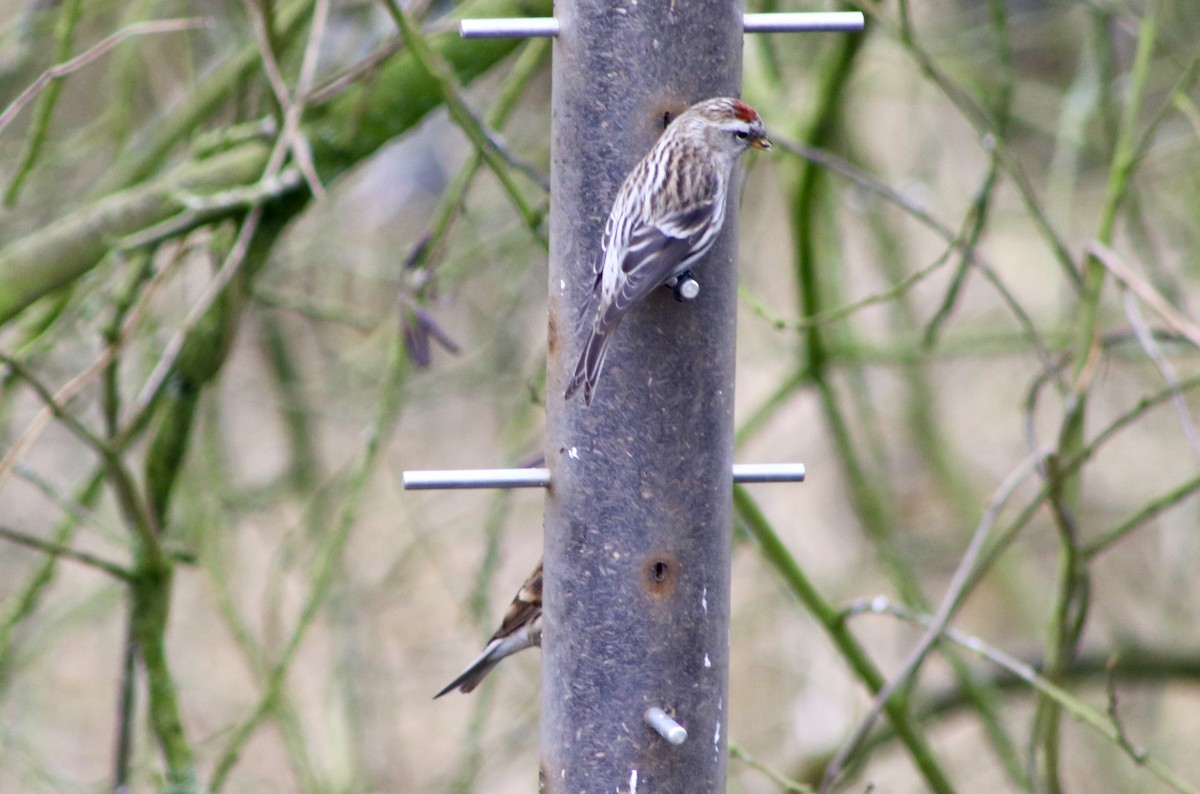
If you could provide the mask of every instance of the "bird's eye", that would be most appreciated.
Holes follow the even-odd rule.
[[[734,133],[736,137],[743,140],[749,138],[749,133],[744,130],[739,130]]]

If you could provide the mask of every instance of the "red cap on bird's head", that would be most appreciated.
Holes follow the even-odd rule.
[[[734,100],[733,105],[733,110],[736,117],[745,122],[750,123],[759,119],[759,116],[753,108],[739,100]]]

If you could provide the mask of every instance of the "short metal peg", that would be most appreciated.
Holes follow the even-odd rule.
[[[689,302],[695,299],[699,295],[700,289],[700,285],[690,270],[685,270],[684,272],[667,280],[666,286],[672,289],[676,300],[682,302]]]
[[[683,744],[686,740],[688,735],[686,729],[673,719],[661,707],[651,707],[645,713],[644,717],[646,722],[658,733],[671,744],[677,746]]]

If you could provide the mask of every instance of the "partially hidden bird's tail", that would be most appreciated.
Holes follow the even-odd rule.
[[[541,569],[540,564],[533,579],[524,586],[518,598],[522,598],[527,592],[527,588],[536,588],[535,601],[519,601],[514,603],[520,625],[514,631],[507,625],[501,627],[501,632],[508,628],[510,633],[493,637],[478,657],[472,661],[462,673],[433,697],[437,699],[456,689],[466,694],[474,690],[500,661],[508,656],[528,648],[541,645]],[[509,614],[513,614],[512,606]]]
[[[490,672],[507,654],[497,654],[501,642],[499,639],[494,639],[484,650],[461,674],[435,695],[434,700],[457,689],[466,694],[474,690]]]
[[[576,367],[573,377],[564,394],[564,399],[569,400],[582,385],[584,396],[585,404],[590,405],[592,400],[592,396],[603,367],[610,338],[609,334],[601,333],[593,328],[590,332]]]

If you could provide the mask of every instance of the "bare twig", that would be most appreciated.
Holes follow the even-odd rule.
[[[59,492],[53,484],[35,471],[24,465],[18,464],[13,467],[14,475],[33,486],[60,509],[72,521],[79,524],[86,524],[97,530],[99,534],[111,541],[119,543],[122,537],[114,528],[103,524],[97,512],[74,499]]]
[[[1120,739],[1119,732],[1110,719],[1043,676],[1030,664],[1017,658],[973,635],[969,635],[950,627],[945,627],[940,631],[940,636],[979,655],[988,661],[1002,668],[1028,684],[1039,693],[1068,711],[1081,722],[1110,740],[1137,763],[1167,785],[1182,794],[1200,794],[1200,790],[1190,784],[1174,771],[1144,751],[1135,754]],[[880,596],[856,602],[846,613],[850,616],[869,613],[893,616],[905,621],[927,627],[933,626],[933,618],[913,611]]]
[[[132,581],[133,577],[132,573],[121,565],[105,560],[99,556],[41,539],[7,527],[0,526],[0,537],[11,542],[46,553],[51,556],[71,560],[96,569],[123,581]]]
[[[21,362],[0,351],[0,360],[25,382],[61,422],[69,430],[100,458],[111,481],[119,504],[127,520],[140,542],[143,553],[157,561],[161,559],[162,549],[158,539],[157,527],[146,506],[138,496],[134,479],[113,445],[96,435],[58,401],[48,387]]]
[[[202,17],[134,23],[114,33],[74,58],[46,70],[11,103],[0,115],[0,132],[51,82],[71,74],[101,58],[115,47],[131,37],[187,31],[209,26],[211,21]]]
[[[1176,370],[1164,354],[1142,316],[1132,291],[1123,289],[1122,301],[1126,314],[1140,344],[1159,372],[1165,382],[1170,386],[1177,386],[1179,381]],[[1187,405],[1181,394],[1176,394],[1171,401],[1183,433],[1194,453],[1200,456],[1200,434],[1191,418]]]
[[[316,172],[309,144],[298,128],[306,105],[308,92],[311,90],[329,9],[329,0],[315,0],[310,33],[302,61],[300,74],[294,95],[289,91],[272,47],[266,20],[254,0],[245,0],[245,6],[258,42],[266,75],[283,114],[283,121],[279,140],[284,147],[291,151],[314,196],[321,199],[326,193]]]
[[[206,285],[200,297],[190,309],[183,322],[169,341],[139,393],[130,416],[136,418],[145,411],[163,386],[174,368],[175,362],[186,341],[187,335],[213,304],[240,269],[262,216],[262,205],[257,205],[248,212],[241,226],[237,237],[220,269]]]
[[[165,266],[149,284],[137,306],[130,312],[124,323],[118,339],[106,348],[95,361],[61,387],[52,395],[52,401],[37,414],[0,460],[0,484],[5,479],[16,464],[49,424],[54,414],[51,405],[65,405],[89,383],[104,371],[115,359],[126,343],[167,276],[173,269]]]
[[[785,794],[813,794],[814,790],[809,786],[790,779],[784,776],[764,763],[756,759],[739,746],[731,741],[729,745],[729,754],[732,759],[739,760],[768,777],[779,790]]]
[[[38,105],[33,112],[33,117],[26,134],[25,143],[16,161],[8,186],[3,195],[3,202],[6,207],[14,206],[25,181],[34,168],[45,145],[52,116],[63,87],[63,82],[50,81],[41,96]],[[82,12],[83,5],[82,0],[69,0],[59,6],[59,17],[55,32],[56,44],[55,60],[60,62],[69,59],[74,45],[75,34]]]
[[[1099,241],[1092,241],[1086,251],[1122,284],[1134,293],[1145,303],[1157,312],[1173,331],[1186,339],[1194,346],[1200,349],[1200,325],[1186,318],[1165,299],[1162,294],[1125,264],[1117,253],[1107,245]]]
[[[1107,697],[1107,712],[1116,731],[1117,739],[1123,750],[1138,763],[1143,763],[1145,758],[1145,751],[1132,743],[1128,737],[1123,723],[1119,715],[1118,696],[1114,672],[1119,657],[1115,653],[1109,659],[1106,665],[1105,686]]]
[[[1052,358],[1031,318],[999,278],[994,269],[962,236],[938,220],[926,210],[897,191],[883,184],[832,153],[789,140],[772,131],[772,141],[783,150],[835,172],[861,187],[884,198],[904,210],[940,236],[948,245],[980,270],[997,291],[1006,305],[1025,331],[1034,347],[1043,366],[1049,369]],[[935,268],[928,268],[917,275],[923,277]],[[912,278],[905,282],[906,287],[920,279]]]
[[[1024,459],[1004,480],[990,501],[957,567],[937,612],[931,621],[928,630],[909,654],[901,668],[876,695],[871,707],[850,736],[827,766],[820,791],[828,791],[843,769],[851,756],[863,742],[895,692],[906,686],[965,599],[978,560],[987,539],[1001,511],[1017,488],[1033,473],[1044,458],[1044,452],[1038,451]]]
[[[1100,533],[1098,537],[1084,547],[1083,552],[1089,558],[1102,553],[1130,532],[1169,508],[1200,491],[1200,476],[1195,476],[1180,484],[1164,494],[1146,503],[1132,516],[1114,527]]]
[[[547,240],[540,228],[542,213],[530,205],[513,181],[509,172],[511,166],[501,150],[497,148],[494,136],[463,100],[455,73],[436,50],[430,47],[423,34],[414,26],[406,13],[397,4],[395,0],[381,0],[396,24],[415,59],[438,85],[448,112],[455,123],[470,140],[472,144],[495,175],[530,230],[543,246]]]

